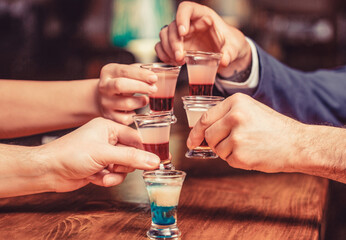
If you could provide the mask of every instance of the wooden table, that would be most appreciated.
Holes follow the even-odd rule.
[[[191,160],[179,157],[180,161],[174,161],[177,168],[187,171],[187,177],[182,190],[178,213],[178,225],[183,234],[181,239],[323,239],[324,214],[327,198],[328,181],[320,178],[298,174],[266,174],[255,172],[248,172],[232,169],[223,160]],[[103,188],[91,185],[70,193],[47,193],[21,197],[0,199],[0,239],[142,239],[146,239],[146,232],[150,225],[150,209],[140,170],[128,176],[124,183],[118,186],[110,188]]]
[[[175,111],[179,121],[173,128],[170,148],[176,168],[187,171],[187,177],[182,190],[178,212],[178,225],[182,233],[182,239],[206,239],[210,240],[239,239],[266,239],[323,239],[328,190],[328,180],[300,174],[267,174],[243,171],[230,168],[227,163],[219,159],[213,160],[191,160],[184,157],[186,149],[185,142],[188,131],[186,119],[179,104]],[[103,188],[91,185],[70,193],[46,193],[20,197],[0,199],[0,239],[126,239],[146,239],[146,232],[151,224],[150,211],[147,195],[140,170],[128,175],[123,184],[110,188]]]

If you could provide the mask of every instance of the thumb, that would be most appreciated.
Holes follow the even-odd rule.
[[[223,46],[221,50],[222,56],[220,62],[220,66],[223,67],[228,67],[232,60],[231,50],[225,46],[224,47]]]

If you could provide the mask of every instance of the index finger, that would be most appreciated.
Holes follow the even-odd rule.
[[[192,129],[187,140],[187,145],[189,149],[192,149],[198,146],[203,140],[205,136],[205,131],[212,125],[224,116],[230,111],[231,107],[231,102],[227,99],[222,102],[211,108],[206,112],[205,112]]]
[[[194,20],[202,17],[206,15],[208,15],[209,11],[206,11],[208,8],[202,5],[196,3],[190,2],[182,2],[178,7],[176,15],[176,22],[178,29],[179,34],[181,37],[185,36],[189,33],[190,29],[190,22]]]
[[[147,69],[145,69],[135,65],[115,64],[110,64],[106,65],[104,70],[105,74],[109,74],[108,78],[117,78],[121,77],[122,78],[126,78],[138,80],[146,83],[151,84],[155,83],[157,81],[157,77],[156,74],[151,71]]]
[[[160,163],[160,158],[156,155],[152,153],[142,150],[131,147],[125,146],[114,146],[107,144],[103,144],[98,147],[99,151],[98,155],[93,157],[94,161],[102,166],[107,166],[111,164],[115,164],[129,167],[144,170],[149,170],[158,168]]]

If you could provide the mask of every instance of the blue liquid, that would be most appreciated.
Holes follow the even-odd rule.
[[[151,205],[151,212],[153,224],[154,223],[158,225],[170,225],[175,223],[176,221],[175,217],[176,211],[176,206],[157,206],[155,202],[152,202]]]

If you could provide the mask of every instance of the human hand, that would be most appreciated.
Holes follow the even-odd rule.
[[[265,172],[291,172],[296,171],[301,162],[296,159],[300,152],[298,141],[305,138],[303,128],[304,124],[300,123],[281,114],[261,103],[244,94],[238,93],[229,97],[205,113],[191,131],[187,141],[187,146],[192,149],[199,145],[205,138],[210,148],[231,166],[248,170],[257,170]]]
[[[90,182],[102,186],[111,186],[119,184],[125,179],[127,173],[136,169],[151,170],[159,167],[160,159],[156,155],[136,148],[142,148],[141,141],[136,130],[103,118],[98,118],[93,120],[71,133],[45,145],[40,146],[40,155],[47,158],[43,161],[43,166],[47,166],[47,171],[53,184],[52,189],[57,192],[63,192],[75,190],[86,185]]]
[[[176,20],[160,31],[160,42],[156,44],[155,49],[158,56],[163,62],[181,65],[185,63],[184,58],[184,50],[195,50],[217,52],[222,52],[222,56],[218,72],[225,77],[233,75],[235,70],[240,71],[245,70],[251,63],[251,49],[243,34],[237,29],[226,24],[220,16],[210,8],[196,3],[185,1],[180,4],[177,10],[176,16]]]
[[[100,80],[98,86],[98,102],[102,117],[110,119],[123,124],[128,125],[133,122],[132,116],[135,114],[134,110],[143,107],[148,104],[148,97],[144,95],[134,96],[135,93],[149,94],[157,92],[157,88],[155,84],[157,80],[157,76],[152,72],[135,65],[109,64],[103,67],[100,74]]]

